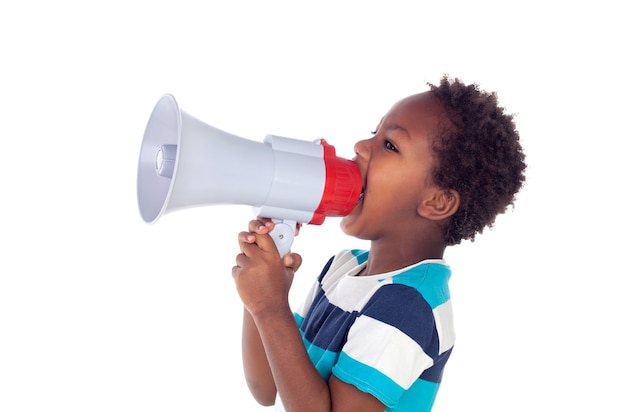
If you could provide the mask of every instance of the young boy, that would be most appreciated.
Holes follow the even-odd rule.
[[[294,274],[301,264],[301,256],[292,252],[281,259],[268,233],[273,229],[272,221],[260,219],[250,222],[248,231],[239,234],[240,249],[232,274],[244,305],[243,334],[243,363],[248,386],[255,399],[262,405],[281,404],[285,411],[430,411],[455,340],[448,286],[450,270],[443,259],[445,247],[459,243],[464,239],[474,240],[476,234],[493,225],[497,214],[505,212],[524,182],[525,160],[513,119],[498,106],[496,95],[444,76],[438,86],[430,84],[430,91],[410,96],[397,102],[382,119],[372,137],[355,144],[355,158],[363,177],[363,194],[353,211],[341,220],[341,228],[346,234],[371,241],[370,251],[341,251],[327,263],[309,296],[294,316],[288,302],[288,294]]]

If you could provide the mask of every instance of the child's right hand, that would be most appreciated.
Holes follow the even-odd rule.
[[[269,233],[274,227],[274,223],[269,219],[259,218],[249,222],[248,231],[240,233],[238,238],[241,252],[236,258],[236,265],[232,270],[232,275],[241,299],[248,311],[253,315],[266,310],[289,309],[288,298],[288,293],[292,283],[294,274],[300,266],[302,261],[301,256],[295,253],[288,253],[281,259],[274,243]]]

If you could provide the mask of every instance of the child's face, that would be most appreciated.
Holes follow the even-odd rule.
[[[426,92],[405,98],[394,105],[381,121],[373,137],[356,143],[355,148],[356,155],[354,159],[359,166],[364,180],[364,193],[353,211],[342,219],[341,227],[346,234],[368,240],[376,240],[386,236],[402,238],[413,231],[421,218],[418,206],[430,197],[436,188],[431,182],[430,174],[434,164],[429,139],[437,128],[444,113],[442,105],[432,93]]]

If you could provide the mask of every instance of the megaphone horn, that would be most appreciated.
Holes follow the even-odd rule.
[[[281,255],[287,253],[293,241],[297,224],[322,224],[326,217],[345,216],[355,207],[362,189],[362,179],[357,163],[336,156],[334,147],[322,139],[310,142],[268,134],[262,143],[249,140],[223,131],[200,121],[181,110],[173,96],[168,94],[161,97],[154,108],[145,130],[140,152],[137,181],[137,191],[140,214],[145,222],[154,224],[164,213],[183,208],[214,204],[240,204],[252,206],[255,215],[273,219],[277,224],[271,234]]]

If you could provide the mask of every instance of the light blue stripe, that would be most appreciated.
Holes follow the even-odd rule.
[[[334,367],[332,372],[336,377],[345,382],[356,386],[362,391],[372,394],[389,408],[388,411],[401,412],[430,411],[434,403],[440,384],[419,379],[406,391],[385,375],[375,369],[361,363],[350,357],[344,353],[341,353],[337,365]]]
[[[299,313],[295,312],[294,313],[294,317],[297,324],[298,328],[300,328],[304,320],[304,319]]]
[[[332,372],[336,377],[345,382],[354,385],[362,391],[372,394],[388,407],[392,408],[396,406],[399,400],[404,393],[404,389],[388,377],[379,371],[358,361],[342,352],[337,363],[333,369]]]
[[[369,251],[365,250],[351,250],[351,253],[356,257],[358,264],[361,264],[367,261],[369,255]]]
[[[431,263],[420,265],[392,278],[394,283],[403,284],[415,288],[424,298],[433,309],[446,302],[450,299],[450,295],[448,285],[448,281],[450,277],[450,271],[448,266],[436,263]]]
[[[318,372],[325,380],[328,380],[331,374],[333,367],[337,360],[338,354],[335,352],[329,351],[314,345],[303,337],[303,341],[309,357],[316,368]]]
[[[431,410],[435,400],[436,395],[439,389],[439,384],[419,379],[409,388],[409,389],[402,398],[397,408],[392,410],[395,412],[404,412],[427,411]]]

